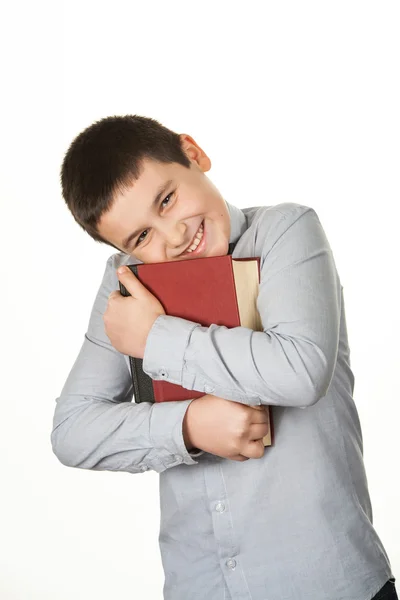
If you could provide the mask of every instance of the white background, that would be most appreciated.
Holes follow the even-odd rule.
[[[153,117],[177,132],[191,134],[214,162],[208,175],[229,202],[240,207],[295,202],[315,207],[331,244],[344,291],[357,404],[364,436],[364,455],[376,527],[400,582],[399,369],[399,138],[400,8],[396,1],[234,2],[119,1],[105,2],[9,3],[2,13],[0,39],[2,84],[0,122],[1,166],[1,400],[0,443],[2,461],[0,531],[0,598],[6,600],[93,600],[162,599],[163,575],[157,540],[159,523],[158,475],[86,471],[64,467],[51,452],[50,437],[55,402],[82,343],[89,315],[111,248],[94,242],[73,220],[60,194],[59,169],[68,144],[84,127],[105,116],[130,113]]]

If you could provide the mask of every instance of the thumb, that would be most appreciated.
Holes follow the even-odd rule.
[[[128,267],[124,266],[117,269],[117,275],[119,280],[125,287],[131,295],[133,297],[137,297],[148,291],[145,287],[140,281]]]

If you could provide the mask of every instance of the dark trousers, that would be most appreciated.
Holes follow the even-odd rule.
[[[395,586],[395,578],[390,578],[386,583],[378,592],[371,600],[398,600],[398,597]]]

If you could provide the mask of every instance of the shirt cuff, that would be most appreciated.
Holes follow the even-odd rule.
[[[184,361],[184,356],[192,331],[197,327],[201,327],[201,324],[178,317],[163,314],[158,316],[149,332],[146,342],[142,365],[143,371],[154,380],[165,380],[182,386],[182,373]]]
[[[162,402],[153,404],[150,418],[150,438],[154,446],[158,461],[161,463],[160,468],[156,468],[158,472],[182,464],[193,465],[199,462],[193,459],[204,452],[194,449],[195,454],[190,454],[185,445],[183,437],[183,420],[188,407],[193,399],[188,400]]]

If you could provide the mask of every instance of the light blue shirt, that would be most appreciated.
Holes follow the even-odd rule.
[[[110,255],[94,304],[84,342],[56,403],[51,441],[54,453],[64,465],[86,469],[140,473],[150,469],[159,473],[161,518],[159,542],[165,577],[164,600],[370,600],[393,574],[387,554],[372,524],[372,512],[363,460],[362,430],[353,397],[354,379],[350,364],[343,292],[330,246],[315,210],[293,202],[240,209],[228,203],[231,222],[230,243],[236,243],[232,257],[260,257],[260,288],[257,305],[263,324],[263,331],[213,325],[206,327],[174,316],[159,315],[147,339],[142,368],[155,380],[163,379],[191,389],[250,405],[270,404],[275,433],[274,446],[266,448],[263,458],[237,462],[204,452],[188,453],[182,437],[182,419],[192,399],[176,402],[134,404],[128,357],[115,350],[106,335],[102,318],[110,292],[120,288],[115,270],[121,265],[141,262],[121,252]]]

